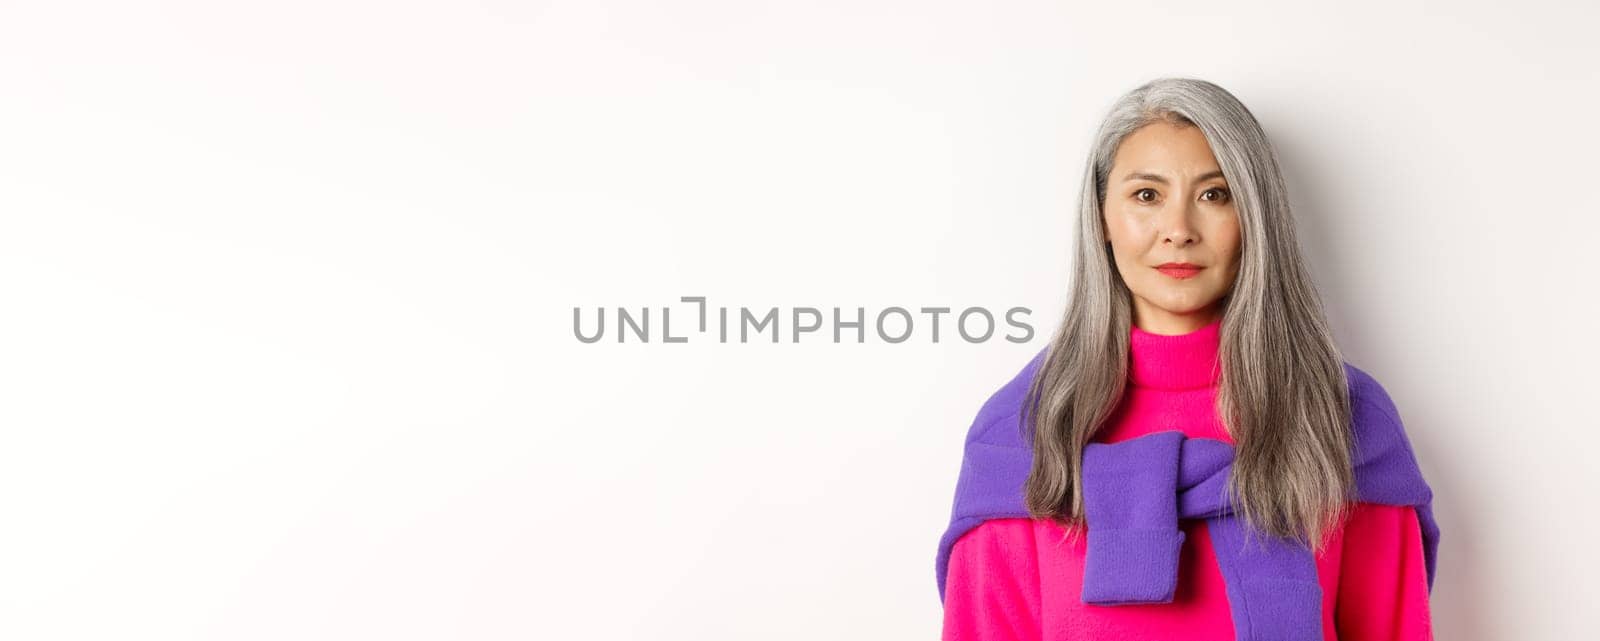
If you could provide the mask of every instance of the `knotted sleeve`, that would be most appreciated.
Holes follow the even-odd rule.
[[[1082,470],[1087,524],[1087,544],[1082,595],[1085,604],[1110,605],[1171,602],[1175,596],[1180,551],[1185,536],[1178,523],[1178,481],[1181,447],[1185,437],[1182,432],[1168,431],[1114,444],[1092,443],[1085,448]]]

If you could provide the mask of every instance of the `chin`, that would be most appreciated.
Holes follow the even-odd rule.
[[[1216,299],[1211,299],[1199,300],[1191,298],[1185,298],[1184,300],[1178,301],[1169,301],[1165,304],[1159,306],[1168,313],[1176,315],[1187,315],[1201,312],[1209,308]]]

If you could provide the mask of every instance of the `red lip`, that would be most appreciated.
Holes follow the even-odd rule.
[[[1184,279],[1192,277],[1198,274],[1204,267],[1190,263],[1168,262],[1155,267],[1164,274],[1175,278]]]

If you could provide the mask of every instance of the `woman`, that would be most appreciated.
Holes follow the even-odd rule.
[[[1429,600],[1438,534],[1426,486],[1391,399],[1371,376],[1342,360],[1300,252],[1277,159],[1258,122],[1232,94],[1207,81],[1168,78],[1150,82],[1120,98],[1101,125],[1085,169],[1075,255],[1077,269],[1063,322],[1048,346],[983,406],[968,435],[954,509],[937,560],[946,640],[1430,640]]]

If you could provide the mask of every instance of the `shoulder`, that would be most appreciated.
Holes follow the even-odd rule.
[[[1040,350],[1007,381],[991,394],[979,410],[969,430],[965,440],[968,445],[976,442],[1005,447],[1024,447],[1019,429],[1003,429],[1017,426],[1026,394],[1048,353],[1048,345]]]
[[[1397,447],[1410,451],[1409,438],[1398,408],[1389,393],[1381,383],[1367,371],[1345,362],[1351,412],[1351,427],[1358,447],[1364,450],[1365,458],[1384,450]]]
[[[1370,373],[1349,363],[1344,363],[1353,415],[1365,412],[1378,414],[1369,418],[1384,418],[1399,423],[1398,409],[1386,389]]]
[[[1385,388],[1370,374],[1346,362],[1345,367],[1348,376],[1351,408],[1352,458],[1359,497],[1364,501],[1394,505],[1419,504],[1431,499],[1431,491],[1421,474],[1419,463],[1406,428],[1395,403]]]

